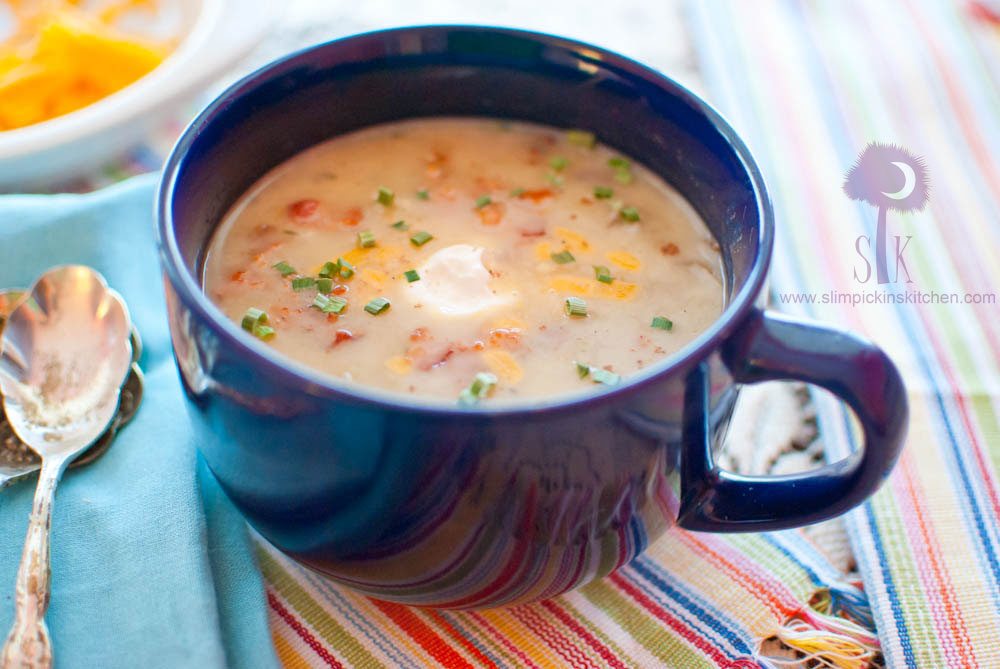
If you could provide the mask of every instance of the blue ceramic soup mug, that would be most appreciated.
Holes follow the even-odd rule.
[[[655,71],[603,49],[547,35],[483,27],[431,26],[374,32],[315,46],[271,64],[235,84],[204,110],[183,134],[166,165],[157,199],[158,231],[173,342],[203,456],[235,505],[268,541],[316,571],[375,597],[434,607],[497,606],[551,597],[624,566],[670,526],[716,532],[776,530],[820,521],[848,510],[876,491],[899,454],[907,422],[907,405],[899,374],[882,350],[846,332],[760,310],[775,225],[764,184],[745,146],[720,116],[690,92]],[[370,125],[407,118],[438,115],[495,117],[592,130],[604,142],[659,173],[690,201],[716,237],[723,257],[727,307],[713,325],[677,354],[629,378],[619,387],[527,403],[467,408],[391,395],[328,377],[278,355],[234,326],[202,293],[200,277],[204,255],[216,224],[234,201],[266,171],[317,142]],[[739,384],[793,378],[827,388],[852,407],[864,432],[863,449],[840,461],[803,475],[748,478],[718,469],[712,455],[727,424]]]

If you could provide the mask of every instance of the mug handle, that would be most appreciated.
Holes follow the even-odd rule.
[[[707,363],[702,363],[690,373],[686,383],[681,471],[681,501],[678,524],[686,529],[711,532],[739,532],[780,530],[818,522],[844,513],[874,493],[892,469],[904,441],[908,416],[906,393],[900,375],[888,356],[872,343],[849,333],[814,323],[755,309],[739,330],[722,347],[722,358],[736,382],[748,384],[771,380],[797,380],[823,387],[847,403],[859,420],[865,438],[862,448],[841,460],[802,474],[770,476],[745,476],[720,469],[713,462],[709,418],[709,384]]]

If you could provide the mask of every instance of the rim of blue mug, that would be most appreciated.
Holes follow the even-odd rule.
[[[212,327],[223,342],[279,373],[290,376],[314,394],[335,395],[343,400],[380,405],[398,412],[462,417],[485,415],[498,417],[579,410],[638,392],[667,375],[700,362],[728,338],[753,309],[764,286],[773,249],[774,225],[773,210],[762,175],[748,148],[722,114],[682,84],[644,64],[616,52],[581,41],[543,32],[496,26],[469,24],[430,24],[387,28],[352,34],[299,49],[267,63],[228,86],[194,117],[178,138],[164,164],[155,200],[156,236],[164,271],[182,303]],[[682,100],[704,116],[720,134],[739,161],[753,188],[759,221],[757,254],[747,279],[708,328],[676,352],[642,370],[622,379],[622,383],[612,387],[599,386],[537,398],[470,405],[450,404],[444,400],[395,393],[329,375],[287,357],[247,334],[207,297],[197,277],[188,271],[174,233],[172,206],[174,190],[186,154],[202,129],[213,121],[213,117],[248,89],[266,81],[269,75],[293,61],[344,43],[408,33],[435,31],[479,31],[529,39],[583,58],[583,51],[598,55],[602,65],[611,65]]]

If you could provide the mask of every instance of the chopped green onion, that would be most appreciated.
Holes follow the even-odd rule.
[[[475,204],[475,209],[480,209],[492,203],[492,198],[488,195],[482,195],[476,199]]]
[[[564,157],[560,156],[556,156],[551,159],[549,163],[550,167],[558,172],[564,170],[568,165],[568,160]]]
[[[613,283],[613,278],[608,267],[604,266],[594,266],[595,277],[597,281],[608,284]]]
[[[357,239],[358,248],[370,248],[376,246],[376,239],[374,234],[369,230],[358,232]]]
[[[378,187],[377,202],[385,206],[391,206],[394,201],[394,192],[386,187]]]
[[[408,282],[412,283],[420,280],[420,275],[416,270],[412,269],[405,272],[404,275]]]
[[[583,317],[587,316],[587,306],[586,301],[578,297],[570,297],[565,300],[565,310],[567,314],[572,317]]]
[[[288,275],[296,273],[295,269],[284,260],[279,262],[272,266],[275,269],[280,273],[282,277],[287,277]]]
[[[426,189],[422,189],[417,191],[416,195],[418,199],[423,200],[429,200],[430,198],[429,191]]]
[[[673,322],[669,319],[665,317],[661,316],[657,316],[652,319],[651,327],[667,331],[671,330],[673,327]]]
[[[627,207],[623,207],[619,212],[620,217],[625,220],[631,222],[637,222],[641,219],[638,211],[635,207],[629,206]]]
[[[608,165],[613,168],[617,170],[626,170],[630,169],[630,161],[623,157],[613,157],[608,160]]]
[[[397,230],[404,231],[409,230],[409,225],[403,220],[399,220],[390,226]]]
[[[341,313],[347,305],[347,300],[338,296],[329,296],[321,293],[317,293],[311,306],[317,308],[323,313],[328,314],[332,313],[337,314]]]
[[[566,132],[566,138],[569,143],[586,148],[593,148],[596,144],[596,137],[594,133],[588,131],[576,129],[571,129]]]
[[[429,241],[433,239],[433,235],[425,231],[419,231],[411,236],[410,239],[411,243],[419,247],[423,245]]]
[[[460,402],[467,404],[474,404],[488,396],[496,385],[498,380],[495,374],[484,372],[477,373],[470,385],[460,393],[459,398]]]
[[[582,379],[587,377],[590,373],[591,369],[589,365],[579,362],[575,362],[576,369],[578,376]]]
[[[551,259],[558,264],[567,264],[575,261],[575,258],[570,251],[564,250],[558,253],[554,253],[550,254]]]
[[[339,274],[340,266],[338,263],[327,261],[318,272],[318,276],[322,278],[330,278]]]
[[[603,186],[595,186],[593,193],[597,199],[608,199],[612,197],[614,193],[613,189],[611,187]]]
[[[329,294],[333,289],[334,283],[331,278],[320,278],[316,280],[317,289],[320,293]]]
[[[267,341],[274,337],[276,333],[272,327],[265,325],[256,325],[253,331],[253,335],[262,340]]]
[[[620,381],[620,375],[602,368],[592,367],[590,371],[593,381],[599,383],[610,386],[617,385]]]
[[[296,236],[298,234],[296,231],[289,229],[284,229],[283,232],[284,234],[292,236]]]
[[[350,279],[354,274],[356,268],[342,257],[337,260],[339,268],[339,274],[342,279]]]
[[[299,277],[293,279],[291,285],[293,290],[300,291],[310,289],[316,285],[316,280],[311,277]]]
[[[365,311],[373,315],[377,315],[382,313],[390,307],[390,301],[383,297],[377,297],[367,303],[364,308]]]
[[[520,187],[510,190],[510,197],[520,197],[527,191],[523,188]]]
[[[622,184],[626,185],[632,183],[633,179],[632,173],[626,169],[616,171],[614,176],[615,180]]]
[[[265,311],[256,308],[248,308],[241,321],[241,327],[248,332],[253,332],[254,328],[260,325],[264,325],[268,323],[268,317]]]
[[[564,183],[563,178],[559,175],[551,172],[546,175],[547,180],[555,187],[562,187]]]

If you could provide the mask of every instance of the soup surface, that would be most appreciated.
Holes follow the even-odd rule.
[[[441,118],[391,123],[340,136],[300,153],[265,175],[227,213],[212,241],[204,271],[204,290],[233,321],[284,355],[327,374],[384,390],[470,403],[548,396],[589,387],[605,388],[675,352],[709,326],[723,310],[723,289],[717,244],[690,205],[658,176],[599,143],[589,133],[490,120]]]

